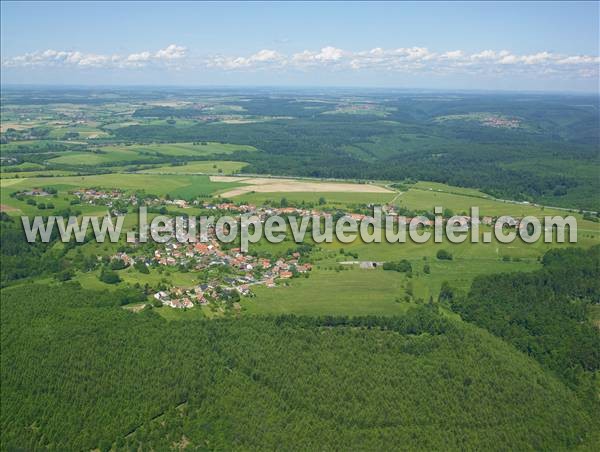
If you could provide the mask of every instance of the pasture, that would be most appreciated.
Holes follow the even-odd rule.
[[[462,188],[429,182],[419,182],[396,198],[395,204],[416,211],[433,211],[434,206],[438,206],[452,210],[454,214],[469,214],[472,206],[478,207],[480,216],[496,216],[509,215],[515,217],[535,216],[540,217],[557,215],[561,216],[572,215],[576,217],[579,222],[583,221],[581,215],[574,209],[570,210],[547,207],[527,203],[499,200],[474,189]],[[588,228],[599,229],[600,224],[584,221]]]
[[[257,149],[251,146],[211,142],[206,142],[205,144],[199,143],[152,144],[146,145],[137,144],[133,145],[105,146],[96,148],[91,152],[69,152],[49,160],[50,163],[76,165],[92,165],[129,162],[150,161],[157,157],[175,157],[179,156],[186,157],[204,157],[214,155],[230,154],[237,151],[253,152]]]
[[[228,161],[203,161],[201,162],[189,162],[185,165],[169,166],[161,166],[139,171],[140,173],[157,174],[232,174],[237,173],[248,164],[244,162]]]
[[[279,204],[284,197],[291,205],[301,205],[304,203],[311,203],[317,206],[322,197],[326,203],[319,207],[344,208],[348,206],[373,203],[382,205],[391,201],[395,195],[394,193],[370,193],[348,192],[290,192],[268,193],[251,192],[242,194],[233,198],[236,202],[247,203],[258,205],[266,204]]]

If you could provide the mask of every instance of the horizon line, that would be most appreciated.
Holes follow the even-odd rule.
[[[447,88],[425,87],[380,86],[368,85],[267,85],[256,85],[232,84],[228,85],[206,84],[191,85],[183,84],[72,84],[46,83],[42,84],[20,83],[0,83],[0,90],[19,88],[74,88],[78,89],[103,88],[117,89],[122,88],[157,88],[180,89],[274,89],[278,90],[289,89],[315,90],[319,89],[342,90],[404,91],[410,92],[421,91],[430,91],[444,93],[460,92],[483,93],[501,93],[540,94],[562,94],[591,95],[600,96],[600,89],[595,91],[581,90],[554,90],[512,89],[492,88],[488,89],[480,88]]]

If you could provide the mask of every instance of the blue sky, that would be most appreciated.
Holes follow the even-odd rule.
[[[598,91],[599,41],[599,6],[598,2],[500,3],[300,3],[145,3],[2,2],[1,22],[2,83],[77,84],[244,85],[319,85],[415,87],[448,89],[457,88],[592,91]]]

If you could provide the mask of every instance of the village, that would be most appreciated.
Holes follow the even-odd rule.
[[[188,309],[198,305],[239,301],[239,296],[252,297],[252,286],[261,285],[271,288],[283,284],[289,279],[303,276],[307,278],[314,264],[310,260],[311,247],[301,246],[284,256],[268,257],[242,252],[239,247],[223,246],[217,239],[216,225],[211,223],[198,242],[181,243],[173,236],[165,243],[156,244],[149,254],[119,251],[110,257],[111,261],[121,261],[124,268],[136,265],[140,266],[199,272],[218,269],[211,278],[192,287],[164,287],[152,294],[157,303],[177,309]],[[347,217],[359,222],[371,216],[374,205],[357,206],[353,211],[346,212],[335,209],[325,209],[310,207],[278,207],[270,205],[237,204],[226,200],[191,200],[163,198],[138,192],[130,193],[117,189],[83,188],[69,192],[80,203],[107,207],[113,215],[122,215],[130,207],[145,206],[163,209],[172,206],[179,209],[194,208],[214,212],[215,217],[226,214],[246,214],[256,216],[263,224],[270,216],[308,216],[322,218]],[[399,225],[413,229],[419,227],[411,221],[417,216],[410,216],[396,205],[387,204],[382,207],[382,213],[395,219]],[[476,224],[492,226],[498,218],[490,216],[475,218],[465,215],[454,216],[455,224],[465,230]],[[48,189],[35,188],[18,195],[29,196],[49,196]],[[434,226],[433,214],[427,212],[425,217],[419,218],[421,227],[429,228]],[[504,226],[511,228],[520,228],[520,219],[515,219]],[[170,218],[165,226],[174,230],[176,226],[174,219]],[[140,244],[135,242],[131,245],[134,249]],[[370,264],[359,268],[372,268]]]
[[[209,282],[190,288],[176,287],[155,292],[154,298],[167,306],[175,308],[192,308],[194,304],[205,305],[211,302],[227,301],[233,298],[237,301],[240,297],[231,293],[243,296],[252,296],[251,286],[260,284],[269,287],[276,287],[278,282],[303,275],[312,270],[312,264],[307,261],[307,256],[300,251],[293,251],[289,257],[271,258],[262,258],[243,253],[237,248],[222,250],[216,238],[211,238],[208,243],[197,243],[183,244],[172,240],[155,250],[152,256],[133,257],[122,251],[112,256],[110,260],[122,260],[128,267],[138,262],[148,266],[158,266],[190,269],[189,271],[197,271],[218,267],[224,270],[215,278]]]

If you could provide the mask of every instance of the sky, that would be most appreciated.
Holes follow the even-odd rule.
[[[343,2],[321,3],[286,2],[204,3],[182,2],[12,2],[3,0],[1,4],[1,84],[98,85],[272,86],[337,86],[452,89],[569,91],[598,92],[600,59],[599,2],[551,2],[379,3]]]

